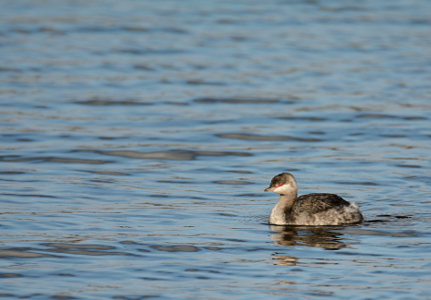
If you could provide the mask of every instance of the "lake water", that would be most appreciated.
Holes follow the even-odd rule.
[[[388,1],[129,1],[1,1],[0,20],[0,297],[16,299],[429,299],[431,292],[431,1]],[[268,214],[277,200],[277,194],[263,192],[272,177],[285,170],[294,173],[301,193],[334,192],[359,205],[367,221],[360,225],[324,227],[284,227],[267,225]]]

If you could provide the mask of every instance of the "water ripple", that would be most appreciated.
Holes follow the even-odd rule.
[[[7,1],[0,11],[0,126],[0,234],[1,296],[12,299],[222,299],[228,297],[234,299],[311,299],[322,296],[333,299],[427,299],[431,293],[429,250],[431,242],[431,178],[429,50],[431,46],[429,1],[212,1],[206,0],[174,1]],[[341,193],[359,205],[367,221],[353,226],[268,226],[268,215],[279,196],[261,192],[271,178],[284,170],[295,173],[301,193],[322,192]]]
[[[74,150],[74,152],[88,152],[111,156],[116,156],[128,158],[139,159],[147,159],[170,160],[194,160],[200,156],[211,156],[215,157],[226,156],[249,156],[253,155],[247,152],[225,151],[203,151],[181,150],[158,151],[150,152],[143,152],[126,150]]]
[[[217,137],[231,139],[245,140],[254,141],[287,141],[310,142],[318,142],[323,141],[320,139],[308,137],[306,138],[301,137],[285,136],[277,136],[265,135],[246,133],[219,133],[221,134],[216,134]]]

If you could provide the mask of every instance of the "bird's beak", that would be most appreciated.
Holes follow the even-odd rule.
[[[264,192],[273,191],[273,187],[267,187],[269,188],[265,188],[264,191]]]

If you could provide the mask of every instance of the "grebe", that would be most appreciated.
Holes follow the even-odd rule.
[[[263,191],[271,191],[280,194],[280,199],[272,210],[269,219],[269,224],[280,225],[335,225],[359,223],[363,221],[363,217],[357,205],[353,204],[334,194],[320,193],[314,193],[297,197],[298,188],[294,176],[289,173],[281,173],[272,178],[270,186]]]

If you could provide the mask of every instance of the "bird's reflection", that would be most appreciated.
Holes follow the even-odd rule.
[[[336,250],[347,247],[347,245],[343,240],[340,233],[335,231],[338,227],[320,227],[298,226],[280,226],[270,225],[270,229],[275,233],[271,235],[271,238],[276,244],[284,246],[294,246],[296,245],[314,247],[318,247],[329,250]]]
[[[275,265],[288,266],[295,266],[298,260],[298,258],[292,256],[274,255],[276,254],[272,255],[273,264]]]
[[[271,238],[276,244],[284,246],[298,246],[319,247],[328,250],[336,250],[344,248],[348,246],[343,240],[340,233],[336,232],[337,227],[320,227],[298,226],[280,226],[270,225],[270,229],[274,232],[271,236]],[[273,263],[276,265],[293,266],[297,264],[298,258],[291,256],[273,254],[272,257]]]

